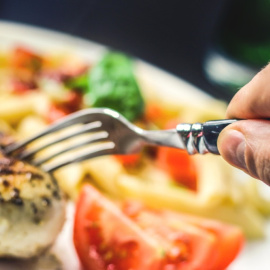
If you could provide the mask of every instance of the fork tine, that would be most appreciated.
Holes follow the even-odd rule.
[[[104,142],[104,139],[108,138],[108,133],[104,131],[92,135],[89,139],[81,141],[81,142],[68,146],[63,149],[60,149],[60,151],[56,153],[52,153],[52,154],[42,158],[33,159],[31,162],[33,164],[37,166],[39,166],[44,163],[62,154],[67,152],[92,143],[100,142]]]
[[[68,158],[65,160],[61,161],[57,163],[49,164],[45,164],[41,166],[43,170],[49,173],[51,173],[56,170],[62,167],[70,164],[79,162],[96,157],[98,157],[104,155],[109,155],[114,154],[114,150],[115,144],[112,142],[108,142],[106,143],[97,145],[96,148],[86,152],[87,153],[83,153],[76,155],[78,156]]]
[[[64,135],[60,136],[52,141],[45,143],[42,145],[38,147],[32,148],[28,150],[23,151],[19,156],[19,158],[27,160],[37,153],[46,148],[56,144],[57,143],[62,142],[70,138],[72,138],[79,135],[90,132],[97,132],[102,125],[101,122],[97,121],[82,125],[79,129]]]
[[[100,114],[102,110],[100,109],[94,109],[90,108],[92,109],[86,109],[76,112],[65,117],[64,118],[57,121],[53,124],[43,131],[21,142],[12,144],[6,147],[5,149],[5,153],[7,154],[11,154],[11,153],[20,149],[24,147],[28,144],[40,138],[49,134],[70,126],[74,124],[83,123],[88,123],[93,121],[94,120],[92,116],[95,114]]]

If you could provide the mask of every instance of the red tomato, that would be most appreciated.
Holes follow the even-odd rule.
[[[10,59],[11,63],[11,66],[16,69],[26,69],[34,71],[38,71],[40,68],[42,64],[43,60],[39,55],[26,48],[22,47],[17,47],[13,52]]]
[[[174,181],[191,189],[197,191],[197,170],[196,165],[191,156],[184,150],[166,147],[159,147],[157,153],[157,165],[161,168],[166,171],[170,174]],[[168,121],[165,128],[168,129],[175,128],[179,121],[175,119]]]
[[[132,154],[128,155],[115,155],[115,158],[124,165],[127,166],[136,166],[138,163],[140,159],[141,155],[139,154]]]
[[[46,116],[46,120],[49,124],[54,122],[67,115],[70,113],[65,107],[58,104],[51,104],[49,110],[49,111]]]
[[[147,236],[127,217],[123,214],[121,210],[92,187],[86,184],[83,188],[77,203],[74,227],[74,244],[84,269],[89,270],[101,270],[113,269],[117,270],[138,269],[144,270],[151,269],[155,270],[158,257],[158,248],[155,241]]]
[[[221,270],[226,269],[229,265],[236,257],[240,251],[243,246],[244,242],[244,237],[243,233],[240,228],[236,226],[230,225],[217,221],[209,219],[183,214],[172,212],[163,212],[164,218],[169,221],[170,219],[173,223],[176,220],[182,220],[189,223],[194,225],[215,235],[217,239],[217,245],[215,253],[215,260],[213,260],[212,270]]]
[[[78,92],[74,91],[69,91],[65,97],[64,98],[62,102],[56,103],[52,103],[49,109],[49,111],[46,117],[46,119],[48,123],[52,123],[57,120],[67,115],[80,109],[82,101],[82,94]]]
[[[197,190],[197,170],[196,165],[188,154],[185,150],[176,149],[167,147],[159,147],[157,153],[157,163],[158,167],[166,171],[170,174],[174,181],[189,188],[193,190]]]
[[[140,209],[138,202],[127,202],[124,208],[124,212],[141,227],[145,230],[153,237],[160,237],[163,244],[167,248],[164,248],[164,257],[161,263],[161,269],[173,269],[178,270],[192,269],[213,270],[212,266],[214,263],[217,256],[216,251],[217,244],[216,237],[210,232],[179,218],[173,220],[165,218],[164,217],[170,216],[171,211],[154,210],[142,206]]]
[[[145,120],[146,120],[154,124],[158,127],[162,129],[165,127],[167,122],[171,119],[177,117],[178,113],[177,111],[169,110],[168,108],[166,109],[163,107],[155,103],[148,103],[147,105],[146,103],[145,114]]]
[[[33,81],[26,82],[21,80],[13,79],[11,82],[12,92],[19,95],[29,93],[29,91],[32,91],[37,89],[37,86],[35,82]]]
[[[14,93],[18,94],[22,94],[26,93],[30,90],[37,89],[37,75],[40,70],[42,66],[43,60],[40,56],[25,48],[21,47],[17,47],[16,49],[12,51],[9,61],[12,68],[12,73],[11,88]]]
[[[164,113],[161,107],[156,104],[149,104],[151,103],[147,104],[146,108],[145,109],[145,115],[146,119],[152,122],[154,122],[161,118],[160,117],[164,115]]]
[[[83,96],[81,92],[77,91],[75,91],[69,90],[64,100],[63,101],[63,106],[64,106],[71,112],[69,113],[74,112],[80,109],[82,105]]]
[[[166,270],[170,269],[181,270],[201,269],[204,270],[213,270],[212,266],[219,255],[216,251],[218,245],[216,234],[196,225],[179,218],[173,220],[165,218],[165,214],[161,211],[149,209],[136,203],[130,203],[122,205],[122,210],[103,196],[95,189],[89,185],[83,186],[83,188],[78,200],[75,214],[74,233],[74,244],[84,269],[89,270],[99,270],[106,269],[124,270],[128,269],[137,270]]]

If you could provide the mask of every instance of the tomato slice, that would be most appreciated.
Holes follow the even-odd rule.
[[[37,81],[37,75],[41,68],[43,63],[43,59],[39,55],[35,53],[30,50],[23,47],[16,47],[12,52],[9,59],[11,70],[11,89],[13,93],[18,94],[24,94],[31,90],[34,90],[38,88]]]
[[[161,263],[161,269],[204,269],[211,270],[215,260],[217,243],[215,235],[181,218],[163,218],[168,216],[171,217],[171,211],[155,210],[141,206],[141,209],[138,203],[133,201],[129,202],[126,202],[124,208],[124,212],[137,224],[149,233],[153,237],[160,237],[163,244],[165,255]]]
[[[106,198],[94,188],[89,185],[85,185],[82,190],[77,203],[76,210],[74,228],[74,244],[84,269],[99,270],[106,269],[124,270],[128,269],[139,270],[169,270],[167,269],[184,270],[198,269],[207,270],[220,270],[223,268],[212,268],[223,264],[218,264],[222,250],[219,246],[218,240],[220,240],[219,234],[194,222],[177,215],[169,211],[149,209],[139,203],[130,202],[119,205],[114,204]]]
[[[13,93],[19,95],[29,93],[29,91],[32,91],[37,89],[37,85],[36,85],[35,81],[31,81],[27,82],[17,79],[13,79],[11,82],[11,88]]]
[[[48,124],[55,122],[55,121],[60,119],[69,114],[69,112],[65,107],[58,104],[51,104],[48,112],[46,116],[46,120]]]
[[[215,252],[215,259],[212,260],[213,264],[211,270],[221,270],[226,269],[229,265],[236,257],[238,255],[244,244],[244,237],[243,233],[239,227],[231,225],[217,221],[209,219],[183,214],[172,212],[163,212],[164,219],[173,221],[178,220],[182,220],[188,223],[214,234],[217,239],[217,244]]]
[[[128,155],[115,155],[115,158],[121,163],[125,166],[136,166],[138,164],[141,157],[141,155],[139,154],[132,154]]]
[[[66,95],[63,101],[62,100],[63,106],[65,106],[69,112],[74,112],[80,109],[82,105],[83,99],[83,94],[79,91],[73,90],[69,90]]]
[[[172,178],[175,182],[195,191],[197,190],[197,169],[195,163],[185,150],[176,149],[167,147],[158,147],[157,156],[157,166],[170,174]]]
[[[46,115],[46,119],[48,123],[52,123],[61,118],[80,109],[81,108],[82,100],[82,94],[76,91],[68,91],[62,101],[57,103],[52,103],[50,106],[48,114]]]
[[[13,68],[18,69],[26,69],[34,71],[38,71],[41,67],[43,60],[41,56],[35,53],[27,48],[23,47],[18,47],[16,48],[15,48],[10,57],[10,63]]]
[[[84,269],[88,270],[115,269],[119,270],[134,269],[139,269],[143,270],[152,269],[157,269],[158,257],[158,252],[157,243],[142,232],[129,218],[124,215],[120,209],[106,198],[90,185],[85,185],[82,190],[76,208],[74,228],[74,244]]]
[[[166,147],[158,147],[157,156],[157,166],[170,174],[172,178],[175,182],[188,188],[195,191],[197,190],[197,170],[196,165],[191,156],[184,150]],[[180,121],[176,119],[172,119],[166,123],[165,129],[170,129],[175,128]]]
[[[159,128],[164,129],[169,120],[175,118],[179,114],[178,110],[172,110],[171,108],[162,106],[161,105],[156,103],[150,102],[151,103],[147,103],[146,106],[144,116],[145,120],[150,122],[157,126]]]

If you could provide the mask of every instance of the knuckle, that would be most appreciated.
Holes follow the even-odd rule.
[[[266,151],[264,150],[266,149],[260,149],[263,151],[257,151],[257,154],[249,155],[249,157],[247,159],[247,168],[250,175],[261,180],[267,184],[268,185],[270,185],[270,153]]]
[[[270,185],[270,159],[269,156],[266,160],[266,158],[261,159],[260,164],[258,164],[259,170],[259,178],[267,184]]]

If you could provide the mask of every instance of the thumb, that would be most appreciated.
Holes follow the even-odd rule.
[[[218,148],[221,155],[228,163],[244,171],[253,177],[261,180],[270,186],[270,121],[264,120],[240,120],[226,127],[219,136],[218,141]]]

